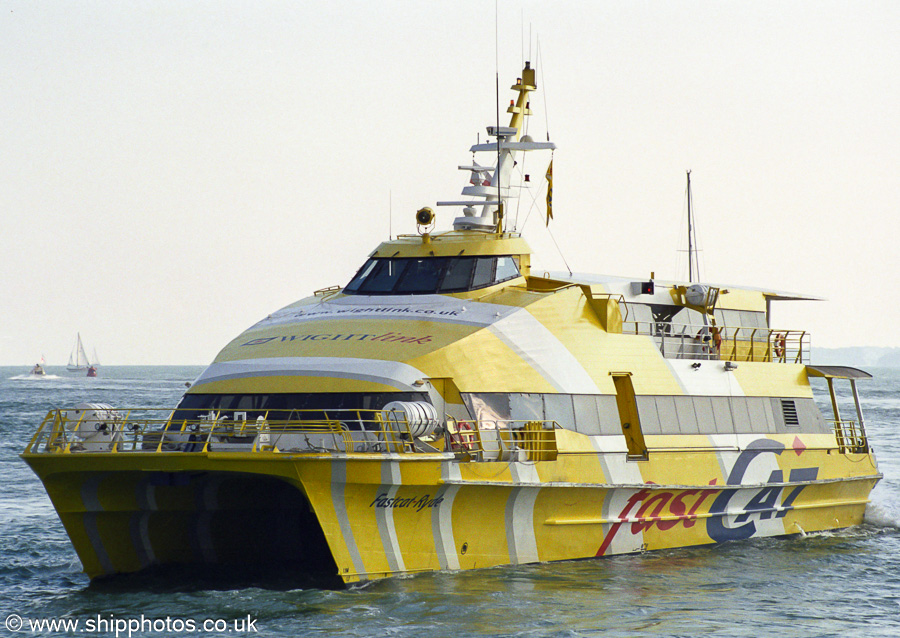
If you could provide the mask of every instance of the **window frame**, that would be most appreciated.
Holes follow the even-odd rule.
[[[438,294],[450,294],[482,289],[508,281],[522,276],[516,255],[459,255],[447,257],[372,257],[366,261],[343,290],[344,294],[371,296]],[[439,275],[435,286],[427,290],[400,291],[398,288],[407,275],[410,262],[424,259],[434,259],[442,262],[439,266]],[[371,291],[365,289],[366,282],[375,272],[381,272],[383,266],[377,262],[403,262],[403,269],[389,291]],[[444,281],[456,260],[474,260],[468,276],[468,281],[464,286],[447,289],[443,289]],[[497,280],[498,261],[502,258],[509,258],[516,273]],[[489,260],[489,281],[475,285],[475,277],[479,267],[479,260]]]

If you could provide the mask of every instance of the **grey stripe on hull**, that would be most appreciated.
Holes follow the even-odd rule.
[[[83,484],[81,490],[81,496],[85,511],[83,518],[84,527],[92,547],[96,554],[101,567],[106,575],[115,573],[114,567],[101,539],[97,522],[98,514],[104,511],[99,499],[99,485],[106,475],[101,474],[90,476]]]
[[[156,562],[155,554],[152,547],[149,535],[149,519],[153,512],[157,510],[155,499],[155,488],[148,477],[138,483],[136,490],[136,498],[139,510],[133,514],[130,521],[130,530],[132,541],[142,566],[146,567]]]
[[[541,488],[537,487],[514,487],[511,491],[506,507],[505,517],[509,557],[510,562],[514,564],[533,563],[539,561],[534,528],[534,505]]]
[[[432,531],[439,564],[442,570],[459,570],[460,568],[452,527],[452,513],[453,501],[461,486],[457,485],[445,485],[438,489],[435,498],[440,500],[438,506],[432,510]],[[441,466],[442,480],[460,480],[461,476],[458,465],[453,462],[443,462]]]
[[[349,522],[349,517],[346,507],[345,497],[347,468],[347,461],[334,460],[331,465],[332,473],[331,488],[332,502],[343,540],[351,559],[355,574],[365,575],[365,568]]]
[[[195,493],[195,501],[198,512],[196,521],[196,546],[204,563],[216,563],[217,559],[212,536],[212,518],[218,508],[218,490],[224,477],[215,477],[202,482]]]
[[[489,330],[555,388],[558,392],[580,394],[595,394],[599,392],[597,385],[579,361],[551,331],[525,309],[519,310],[492,324]]]
[[[405,572],[405,567],[397,536],[393,517],[394,509],[390,507],[376,507],[376,518],[380,536],[390,570],[394,572]],[[387,493],[387,499],[393,499],[401,486],[401,479],[399,463],[394,461],[387,461],[382,463],[381,472],[382,485],[379,490],[379,494]]]
[[[513,483],[540,484],[541,482],[534,462],[511,462],[509,466]]]
[[[597,456],[607,484],[614,485],[639,485],[644,482],[638,464],[626,459],[627,450],[623,436],[602,435],[600,436],[590,436],[589,438],[594,449],[598,454]]]

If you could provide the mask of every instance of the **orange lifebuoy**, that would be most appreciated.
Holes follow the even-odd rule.
[[[694,339],[704,346],[707,353],[711,353],[714,345],[716,353],[720,350],[722,339],[718,331],[714,326],[713,328],[705,327],[699,330]],[[713,345],[709,345],[711,341]]]
[[[774,337],[774,350],[777,357],[780,358],[784,356],[786,351],[786,335],[782,333],[776,333]]]
[[[467,451],[474,449],[474,438],[472,425],[466,421],[457,421],[456,435],[455,435],[457,447]],[[465,430],[467,434],[462,434]]]

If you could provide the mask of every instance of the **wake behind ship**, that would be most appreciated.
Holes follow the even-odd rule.
[[[764,289],[603,276],[541,276],[531,271],[531,250],[504,213],[514,196],[534,196],[516,158],[556,148],[527,135],[528,95],[536,89],[535,71],[527,64],[513,87],[509,126],[489,126],[490,141],[470,148],[490,160],[459,167],[468,177],[462,200],[437,204],[462,209],[449,230],[435,232],[436,214],[427,206],[416,213],[417,233],[381,243],[344,288],[327,288],[270,315],[227,344],[172,411],[130,410],[92,402],[50,411],[22,455],[42,481],[90,578],[174,565],[291,570],[298,574],[323,572],[350,583],[409,573],[574,559],[842,528],[861,523],[870,491],[881,477],[867,438],[855,382],[870,375],[854,368],[809,366],[809,333],[770,327],[770,304],[804,297]],[[832,413],[823,417],[813,400],[809,378],[824,377],[832,394]],[[857,409],[849,418],[839,412],[834,383],[850,383]]]

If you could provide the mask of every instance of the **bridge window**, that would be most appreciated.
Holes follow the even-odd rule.
[[[413,293],[419,290],[426,290],[435,291],[446,268],[446,259],[426,258],[428,259],[410,259],[401,279],[395,287],[394,292],[402,294]]]
[[[450,262],[440,288],[441,292],[465,291],[469,288],[475,263],[475,259],[453,259]]]
[[[462,256],[458,257],[392,258],[370,258],[344,289],[344,294],[383,295],[432,294],[438,293],[463,292],[486,287],[519,277],[520,273],[515,259],[511,256]]]
[[[483,257],[478,257],[476,263],[471,288],[475,289],[489,285],[493,279],[493,268],[497,258]]]

